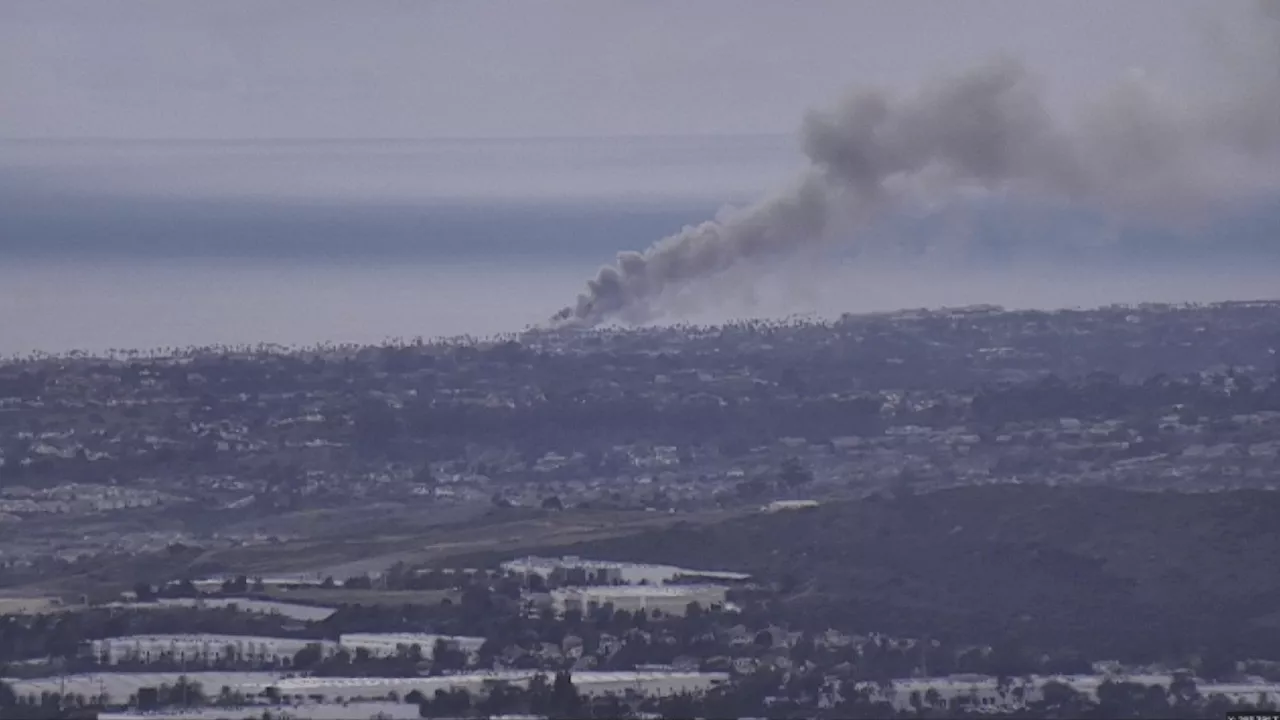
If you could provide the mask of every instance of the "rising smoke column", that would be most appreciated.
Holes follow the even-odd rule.
[[[634,323],[653,319],[664,296],[744,263],[792,253],[825,240],[837,215],[841,232],[853,232],[888,211],[928,199],[946,198],[966,189],[1012,192],[1112,211],[1160,214],[1276,187],[1275,161],[1280,147],[1280,1],[1258,2],[1252,29],[1255,45],[1235,58],[1232,89],[1204,107],[1186,107],[1154,93],[1138,78],[1130,78],[1068,129],[1049,114],[1040,85],[1016,60],[1004,58],[935,82],[910,97],[897,97],[882,91],[862,91],[829,110],[810,112],[801,129],[801,143],[811,165],[791,188],[718,220],[690,226],[640,252],[621,252],[615,265],[602,268],[576,303],[553,316],[553,325],[593,326],[613,320]]]

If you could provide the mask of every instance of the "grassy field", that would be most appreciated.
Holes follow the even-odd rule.
[[[57,598],[41,596],[6,596],[0,596],[0,616],[11,614],[27,614],[47,612],[61,608],[61,604]]]

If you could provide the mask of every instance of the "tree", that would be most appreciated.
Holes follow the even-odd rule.
[[[805,467],[799,459],[793,456],[788,458],[783,462],[780,473],[780,478],[785,485],[792,488],[798,487],[806,484],[810,482],[814,479],[812,472]]]
[[[575,718],[580,716],[581,706],[581,699],[576,688],[573,683],[570,671],[561,671],[556,674],[552,687],[548,712],[552,717],[565,718]]]
[[[528,688],[528,696],[530,705],[529,710],[532,714],[541,715],[546,714],[551,703],[552,691],[551,687],[547,680],[546,674],[538,673],[531,678]]]
[[[756,635],[754,639],[754,644],[759,647],[767,649],[772,647],[774,643],[772,634],[767,630],[761,630]]]
[[[1182,672],[1174,674],[1168,689],[1168,694],[1174,703],[1185,707],[1193,704],[1200,699],[1200,694],[1193,677],[1186,673]]]
[[[350,577],[343,582],[343,587],[347,589],[363,589],[365,590],[372,589],[373,585],[372,580],[368,574],[363,574],[356,576]]]
[[[446,670],[455,671],[464,669],[466,665],[466,655],[456,644],[442,638],[436,640],[432,652],[432,665],[433,673],[438,670],[442,671]]]
[[[1082,705],[1082,699],[1079,693],[1071,686],[1057,681],[1048,681],[1041,686],[1042,699],[1039,704],[1041,709],[1065,715],[1079,713]],[[1107,686],[1105,681],[1099,688],[1099,700],[1103,697],[1104,692],[1102,686]]]
[[[323,658],[322,646],[318,643],[310,643],[295,653],[292,662],[292,668],[299,670],[304,670],[309,669],[319,663]]]
[[[249,583],[247,577],[243,575],[239,575],[234,578],[229,578],[222,583],[222,592],[228,594],[242,594],[248,591],[249,587]]]
[[[134,587],[134,592],[136,597],[139,602],[147,602],[154,601],[156,597],[153,587],[149,584],[139,582]]]
[[[942,700],[941,694],[939,692],[936,688],[931,687],[926,690],[923,699],[926,706],[933,708],[939,707]]]

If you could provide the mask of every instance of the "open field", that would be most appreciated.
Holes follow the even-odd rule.
[[[450,558],[484,553],[517,554],[529,547],[553,547],[618,537],[682,523],[699,525],[716,522],[740,515],[744,511],[721,511],[691,514],[667,514],[627,511],[579,511],[557,512],[514,510],[492,512],[467,524],[421,529],[398,528],[393,524],[379,528],[379,535],[370,535],[368,525],[361,527],[359,535],[295,541],[215,552],[202,559],[252,574],[305,573],[342,577],[385,569],[399,560],[411,564],[445,564]]]
[[[4,595],[0,597],[0,615],[17,614],[28,614],[44,612],[58,609],[62,607],[58,599],[52,597]]]
[[[637,511],[579,510],[557,512],[518,508],[495,510],[455,523],[436,522],[425,525],[408,513],[387,512],[384,521],[372,523],[370,517],[383,509],[355,508],[350,512],[363,518],[362,522],[328,523],[319,520],[310,524],[316,535],[300,539],[225,549],[182,548],[117,559],[81,573],[55,578],[16,590],[29,595],[45,594],[75,598],[85,592],[109,593],[132,588],[133,583],[187,576],[195,578],[226,573],[265,576],[280,574],[308,574],[342,579],[360,574],[381,572],[395,563],[445,567],[465,565],[479,559],[489,562],[520,555],[532,548],[551,549],[681,526],[702,526],[755,512],[746,509],[674,514]],[[327,604],[342,601],[318,587],[281,594],[279,599]],[[368,602],[422,602],[379,595]],[[350,598],[346,589],[334,592]]]
[[[402,591],[382,590],[366,590],[339,588],[304,588],[296,590],[274,590],[267,593],[273,598],[282,601],[306,602],[334,606],[345,604],[374,605],[403,605],[407,604],[428,605],[436,605],[446,598],[454,602],[459,601],[459,593],[451,590],[406,590]]]

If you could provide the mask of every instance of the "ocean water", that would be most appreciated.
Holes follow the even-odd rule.
[[[622,250],[636,249],[784,184],[804,162],[788,137],[495,141],[247,143],[0,142],[0,355],[119,348],[147,349],[264,342],[292,345],[516,332],[542,321],[573,300],[596,270]],[[813,254],[776,260],[727,274],[688,292],[665,319],[698,322],[799,313],[819,314],[985,303],[1019,307],[1093,306],[1121,302],[1271,298],[1280,295],[1280,215],[1272,207],[1173,238],[1137,232],[1120,238],[1106,224],[1079,213],[1030,214],[992,206],[965,224],[965,256],[943,253],[955,223],[949,218],[890,222],[879,241],[901,251],[870,258],[854,237]]]

